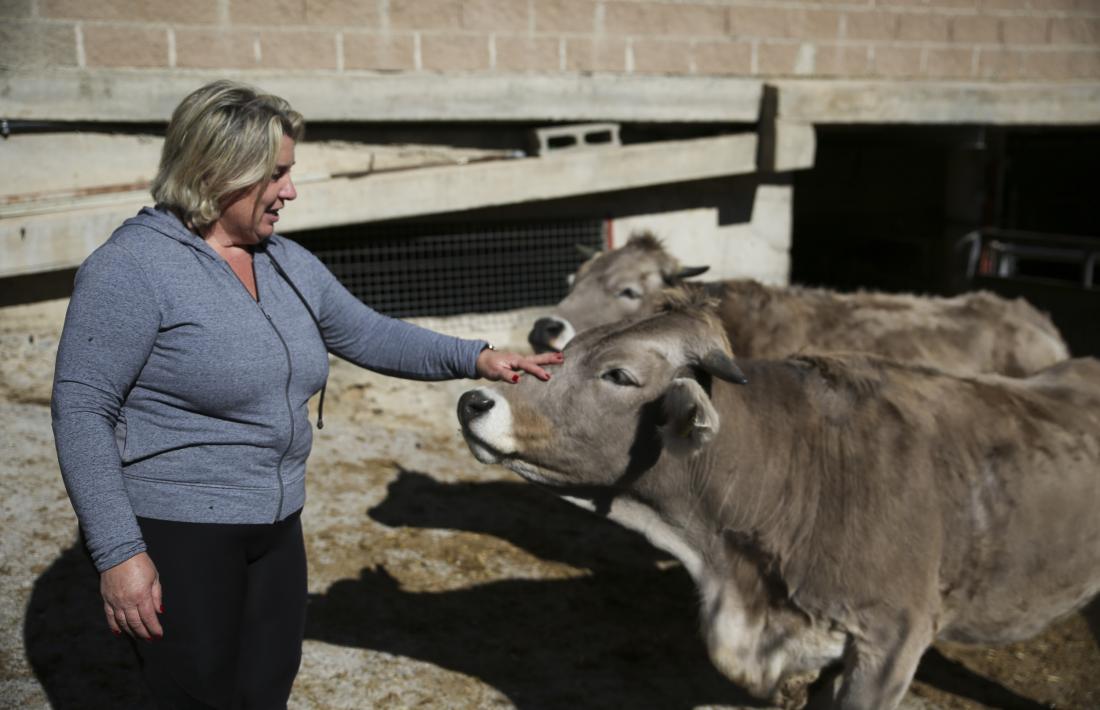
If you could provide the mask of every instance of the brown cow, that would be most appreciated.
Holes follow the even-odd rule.
[[[767,286],[751,280],[733,280],[704,284],[685,282],[683,278],[703,272],[705,268],[683,269],[651,234],[635,235],[624,247],[591,257],[576,273],[570,293],[559,303],[551,317],[538,320],[528,337],[535,351],[561,349],[576,332],[626,317],[653,312],[656,293],[670,285],[707,292],[720,300],[721,317],[732,343],[742,357],[778,357],[809,351],[861,351],[929,365],[960,374],[991,372],[1023,377],[1070,356],[1065,344],[1051,320],[1022,299],[1010,301],[984,291],[947,298],[939,298],[867,292],[844,294],[823,289]]]
[[[550,381],[472,390],[462,396],[457,410],[467,444],[482,463],[498,463],[634,530],[680,559],[700,590],[702,626],[712,660],[728,677],[764,699],[797,689],[826,665],[842,663],[838,684],[827,685],[821,700],[844,709],[885,710],[898,706],[922,654],[935,639],[995,645],[1032,636],[1052,621],[1083,606],[1100,588],[1100,360],[1066,360],[1024,380],[989,374],[963,377],[856,353],[742,362],[738,369],[717,315],[698,304],[684,302],[655,315],[595,328],[576,337]]]

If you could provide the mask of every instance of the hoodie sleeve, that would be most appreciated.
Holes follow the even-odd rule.
[[[378,313],[364,304],[344,287],[323,263],[305,249],[301,249],[302,256],[307,262],[311,280],[321,296],[317,315],[327,348],[339,356],[359,366],[387,375],[420,380],[440,380],[460,378],[477,378],[476,364],[478,356],[488,344],[485,340],[464,339],[442,334]]]
[[[150,354],[158,332],[160,315],[156,294],[133,259],[121,247],[109,242],[92,254],[78,270],[59,345],[51,403],[52,423],[62,476],[97,569],[102,572],[146,549],[123,483],[120,453],[115,434],[125,399]]]

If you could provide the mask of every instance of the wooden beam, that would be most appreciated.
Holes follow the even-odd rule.
[[[356,177],[331,178],[300,182],[300,197],[284,214],[279,226],[282,232],[459,211],[757,172],[757,138],[752,132],[717,137],[637,144],[603,150],[567,151],[549,156],[364,174]],[[76,266],[120,224],[149,201],[141,191],[112,194],[100,194],[42,205],[24,203],[0,207],[0,277],[54,270]]]
[[[657,142],[599,150],[564,152],[543,157],[386,173],[318,183],[309,187],[309,210],[288,211],[282,228],[290,231],[327,226],[358,223],[527,202],[756,172],[756,135],[749,133],[711,138]]]
[[[758,165],[761,172],[789,172],[813,167],[816,150],[816,136],[814,128],[811,124],[782,120],[777,118],[778,102],[778,90],[773,86],[765,86],[760,118],[758,126],[759,143],[758,148]]]

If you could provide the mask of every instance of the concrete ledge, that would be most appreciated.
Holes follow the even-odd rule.
[[[957,124],[970,123],[1004,125],[1067,125],[1100,124],[1100,83],[1047,83],[1041,84],[983,83],[791,80],[774,82],[778,90],[778,119],[804,123],[881,123]]]
[[[284,72],[239,72],[75,70],[0,72],[0,117],[11,119],[87,121],[163,122],[186,94],[213,79],[228,77],[247,82],[284,97],[310,121],[638,121],[681,122],[756,122],[763,82],[752,79],[695,77],[664,77],[609,75],[505,75],[371,74],[295,75]]]
[[[756,122],[760,111],[763,82],[754,78],[674,77],[605,74],[583,75],[446,75],[425,73],[297,75],[280,72],[233,72],[51,69],[0,72],[1,118],[32,120],[163,122],[184,94],[215,78],[230,76],[284,96],[311,121],[559,121]],[[962,123],[1067,125],[1100,123],[1100,82],[1029,83],[886,81],[793,79],[768,82],[779,89],[779,118],[798,123]]]

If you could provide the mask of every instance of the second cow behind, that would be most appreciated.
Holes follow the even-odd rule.
[[[647,233],[633,236],[624,247],[595,255],[578,268],[569,294],[558,305],[550,317],[537,320],[528,338],[535,351],[561,350],[575,334],[601,324],[653,312],[660,291],[671,286],[693,291],[703,290],[720,301],[720,315],[735,350],[743,358],[780,357],[801,352],[854,351],[871,353],[902,361],[917,362],[958,374],[994,373],[1023,377],[1069,357],[1069,351],[1051,320],[1022,299],[1007,300],[983,291],[950,298],[939,298],[867,292],[844,294],[822,289],[768,286],[748,279],[696,284],[683,279],[706,271],[705,267],[682,268],[652,235]]]

